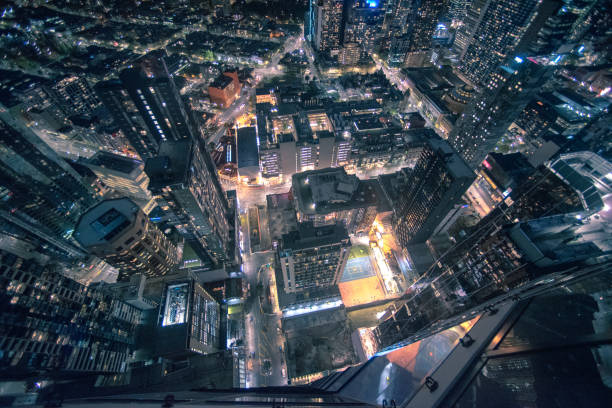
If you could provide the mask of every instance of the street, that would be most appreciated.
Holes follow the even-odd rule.
[[[253,76],[256,80],[255,84],[247,92],[242,94],[230,107],[223,112],[219,118],[220,127],[213,133],[207,137],[207,141],[216,144],[225,132],[226,128],[225,125],[230,123],[238,116],[243,114],[255,92],[257,86],[263,79],[282,74],[277,67],[280,60],[285,54],[301,47],[303,41],[303,37],[296,38],[291,37],[284,42],[284,47],[273,55],[269,63],[264,67],[255,68],[253,72]]]
[[[247,298],[245,320],[247,352],[247,387],[287,385],[287,369],[284,354],[279,350],[284,349],[284,341],[281,329],[280,314],[275,296],[270,303],[267,293],[276,294],[273,268],[274,260],[274,251],[268,251],[256,252],[251,254],[247,226],[242,224],[242,228],[243,270],[246,281],[251,288]],[[267,194],[286,192],[290,186],[286,185],[253,187],[241,185],[237,186],[238,204],[238,209],[242,214],[248,208],[258,204],[265,204],[265,198]],[[264,375],[264,369],[263,365],[265,360],[270,360],[271,366],[271,375]]]
[[[252,288],[246,301],[247,311],[245,318],[247,340],[247,387],[287,385],[286,372],[286,362],[280,352],[280,346],[284,349],[282,333],[280,329],[280,314],[277,309],[275,314],[267,298],[267,287],[274,283],[272,269],[268,264],[273,264],[273,251],[268,251],[249,254],[248,243],[245,243],[244,268],[245,278]],[[264,375],[263,364],[266,359],[271,361],[271,375]]]

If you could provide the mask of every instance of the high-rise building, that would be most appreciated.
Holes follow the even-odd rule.
[[[144,163],[139,160],[102,151],[99,151],[90,158],[86,159],[81,159],[78,163],[88,168],[94,172],[100,182],[106,187],[110,189],[109,195],[112,197],[127,197],[132,199],[142,208],[145,213],[149,213],[153,205],[152,196],[148,188],[149,180],[144,170]]]
[[[157,53],[144,60],[138,67],[124,70],[119,74],[119,80],[104,81],[96,84],[95,88],[100,98],[113,117],[117,124],[143,160],[155,156],[160,144],[165,140],[198,139],[197,134],[191,113],[183,102],[172,77],[168,72],[162,53]]]
[[[293,175],[291,191],[294,198],[298,222],[312,222],[315,227],[338,223],[343,225],[350,234],[359,231],[368,232],[377,214],[377,209],[384,198],[378,184],[375,180],[360,180],[354,175],[350,175],[341,167],[302,172]]]
[[[429,322],[471,315],[466,312],[475,307],[484,307],[490,302],[498,303],[506,300],[517,299],[533,290],[537,291],[571,278],[575,274],[580,275],[586,270],[609,270],[611,247],[608,237],[610,230],[605,214],[588,218],[580,212],[561,214],[505,225],[486,223],[475,230],[468,240],[458,243],[437,260],[418,282],[421,288],[412,293],[408,300],[400,302],[410,314],[401,319],[385,319],[377,329],[377,334],[382,347],[387,347],[410,336],[428,326]]]
[[[344,29],[344,22],[343,18],[344,6],[344,0],[310,0],[315,4],[311,5],[313,12],[313,25],[312,30],[313,36],[312,41],[315,49],[320,52],[324,52],[328,53],[337,52],[340,48],[342,44]]]
[[[386,27],[389,44],[389,63],[398,66],[405,64],[414,66],[423,64],[427,59],[432,43],[432,38],[440,16],[445,11],[446,0],[427,1],[423,0],[395,0],[388,3],[385,27]]]
[[[52,97],[58,104],[64,113],[69,116],[81,114],[89,114],[93,112],[100,106],[100,102],[84,77],[72,75],[67,75],[60,79],[50,86],[50,93]]]
[[[159,323],[155,333],[155,354],[169,358],[179,359],[194,353],[201,354],[208,354],[221,350],[220,315],[219,305],[209,293],[194,279],[180,279],[167,282],[163,291],[159,312]]]
[[[346,12],[346,20],[343,40],[344,44],[351,43],[358,43],[361,49],[369,53],[373,52],[377,43],[381,36],[381,32],[384,16],[384,2],[377,0],[366,1],[362,0],[348,2],[349,6],[345,6]]]
[[[297,231],[292,231],[283,236],[277,250],[277,261],[281,271],[284,291],[288,293],[300,292],[312,289],[332,287],[338,283],[348,259],[351,244],[345,228],[340,224],[328,225],[320,227],[315,227],[310,223],[300,223]]]
[[[91,253],[97,256],[119,270],[118,281],[128,281],[131,275],[140,273],[150,277],[167,275],[178,262],[179,255],[175,246],[148,218],[133,201],[127,198],[121,198],[102,201],[82,214],[76,227],[74,235],[77,241]]]
[[[126,373],[134,338],[135,326],[140,322],[140,310],[123,302],[103,287],[87,287],[60,274],[53,265],[42,265],[31,258],[23,258],[0,248],[0,293],[2,329],[0,333],[0,371],[2,378],[22,379],[47,373],[68,375]]]
[[[506,59],[520,53],[533,56],[551,54],[562,54],[570,52],[581,36],[576,34],[579,26],[584,25],[583,18],[595,2],[589,1],[524,0],[514,1],[474,0],[468,9],[462,26],[458,31],[454,46],[460,57],[459,71],[476,86],[485,86],[491,72]]]
[[[518,44],[527,30],[538,7],[538,0],[526,0],[512,1],[508,0],[498,1],[489,0],[485,1],[475,0],[468,11],[462,34],[459,47],[461,56],[459,68],[460,72],[476,86],[486,83],[490,73],[515,51]]]
[[[0,124],[0,191],[3,198],[0,202],[0,213],[4,222],[15,224],[29,233],[36,235],[54,245],[59,246],[78,257],[84,253],[69,242],[79,216],[83,212],[97,200],[94,192],[74,169],[60,157],[30,129],[19,124],[4,112]]]
[[[475,0],[449,0],[448,13],[450,20],[451,18],[451,23],[454,27],[458,27],[462,25],[470,3]]]
[[[457,121],[448,138],[449,144],[457,151],[470,167],[475,169],[482,161],[504,134],[510,125],[518,116],[552,74],[552,67],[531,58],[525,58],[517,56],[507,62],[490,75],[486,86],[468,105]]]
[[[413,170],[405,168],[394,174],[380,176],[381,185],[391,205],[393,213],[393,228],[399,243],[404,248],[411,244],[422,243],[431,237],[436,228],[459,201],[476,176],[460,157],[444,140],[431,138],[427,141]]]
[[[147,160],[145,170],[150,180],[149,186],[158,204],[165,213],[167,220],[181,234],[204,263],[221,264],[234,259],[234,241],[230,222],[233,224],[227,199],[220,185],[209,155],[196,141],[185,140],[176,142],[165,142],[161,147],[158,156]]]

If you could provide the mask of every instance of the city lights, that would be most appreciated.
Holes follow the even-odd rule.
[[[0,401],[9,406],[107,405],[114,408],[137,400],[170,407],[190,403],[277,406],[301,400],[318,404],[414,407],[521,405],[609,406],[612,354],[608,351],[612,285],[612,174],[609,0],[426,0],[270,0],[142,1],[6,0],[0,7],[0,294]]]

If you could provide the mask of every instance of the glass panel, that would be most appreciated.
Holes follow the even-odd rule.
[[[515,355],[490,359],[471,383],[454,407],[459,408],[491,408],[493,400],[496,408],[524,407],[587,408],[609,407],[612,400],[612,346],[607,345],[598,347],[581,347]]]
[[[460,340],[473,326],[480,316],[456,326],[416,342],[381,355],[377,355],[370,359],[363,368],[339,394],[372,404],[382,404],[383,400],[395,400],[398,406],[412,396],[426,376],[438,366],[450,353]]]
[[[612,272],[605,272],[585,280],[557,289],[552,293],[534,298],[516,323],[508,333],[497,349],[534,344],[565,342],[570,338],[608,331],[612,329]]]

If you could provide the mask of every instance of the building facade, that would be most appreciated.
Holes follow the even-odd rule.
[[[2,331],[0,335],[0,370],[3,378],[25,378],[46,373],[76,375],[85,373],[116,374],[126,372],[134,339],[135,326],[139,324],[141,315],[138,309],[119,300],[115,295],[101,288],[87,287],[64,276],[51,265],[42,265],[31,259],[24,259],[0,248],[0,280],[2,288],[0,292]]]
[[[476,168],[505,133],[510,125],[519,115],[552,74],[551,67],[530,58],[515,57],[500,67],[490,75],[486,87],[473,98],[459,118],[448,137],[448,142],[472,168]]]
[[[415,166],[412,170],[405,168],[392,175],[380,176],[382,187],[391,204],[393,212],[393,226],[396,237],[401,246],[405,248],[410,244],[425,242],[459,201],[476,176],[465,163],[452,149],[448,144],[440,139],[430,139],[425,145]]]
[[[149,179],[144,171],[144,163],[139,160],[102,151],[99,151],[90,158],[80,160],[79,163],[85,166],[94,172],[100,182],[111,190],[110,194],[110,198],[127,196],[132,199],[142,208],[145,213],[149,213],[153,206],[152,195],[148,189]]]
[[[344,0],[311,0],[314,4],[311,6],[313,10],[313,46],[317,51],[328,53],[336,52],[341,48],[343,37],[343,25]]]
[[[348,259],[351,245],[345,228],[339,224],[315,227],[310,223],[303,223],[298,226],[298,231],[293,231],[283,236],[277,250],[277,261],[282,272],[283,282],[285,292],[292,293],[318,288],[332,287],[338,283]]]
[[[179,261],[176,247],[169,240],[148,218],[132,200],[125,198],[102,201],[81,215],[74,234],[77,241],[92,254],[97,256],[119,270],[118,281],[129,281],[132,274],[140,273],[150,277],[167,275]]]
[[[116,124],[122,131],[143,160],[155,156],[162,142],[168,140],[196,139],[198,135],[191,113],[183,102],[172,77],[168,72],[164,59],[164,55],[160,54],[154,58],[149,58],[146,64],[141,64],[135,68],[126,69],[121,72],[118,80],[105,81],[97,83],[95,87],[97,94],[111,114]]]
[[[188,140],[174,142],[167,142],[162,145],[157,157],[146,160],[145,171],[150,178],[149,188],[158,204],[164,212],[167,222],[174,226],[190,245],[201,259],[203,263],[221,264],[233,260],[235,250],[232,230],[230,223],[231,212],[225,194],[220,185],[210,158],[207,152],[201,148],[199,144]]]
[[[27,127],[18,125],[12,118],[4,117],[0,121],[0,193],[4,197],[0,202],[0,214],[4,222],[14,224],[54,245],[62,247],[75,256],[81,257],[84,253],[70,243],[70,238],[80,214],[99,199],[95,192],[72,167],[55,153],[52,149]]]

